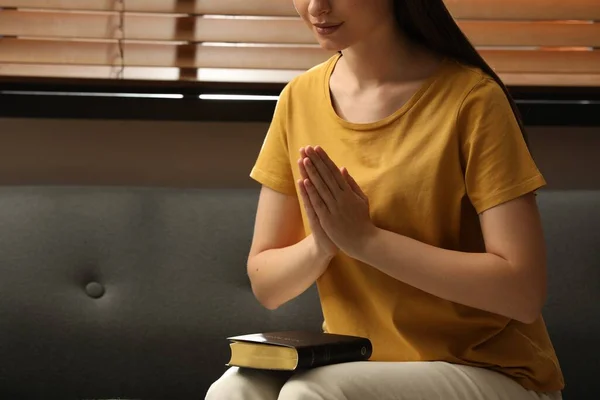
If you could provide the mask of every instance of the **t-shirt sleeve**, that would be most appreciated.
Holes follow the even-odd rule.
[[[292,195],[296,194],[295,182],[293,176],[287,137],[288,133],[289,94],[290,90],[288,84],[282,91],[277,102],[273,118],[271,122],[255,164],[250,173],[250,177],[261,184],[282,193]]]
[[[458,114],[458,127],[461,137],[460,141],[464,168],[466,190],[471,202],[478,213],[526,194],[535,191],[546,184],[531,155],[509,102],[501,87],[493,79],[484,79],[474,87],[464,100]]]

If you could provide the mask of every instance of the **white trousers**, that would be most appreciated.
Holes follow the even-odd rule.
[[[206,396],[205,400],[562,400],[561,392],[541,393],[527,390],[513,380],[499,373],[489,370],[440,362],[356,362],[326,366],[294,374],[288,373],[234,368],[228,369],[224,375],[211,386]]]

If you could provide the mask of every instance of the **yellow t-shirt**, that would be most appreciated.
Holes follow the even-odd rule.
[[[298,196],[295,182],[300,177],[297,162],[300,147],[311,145],[321,145],[336,164],[347,168],[369,198],[372,221],[379,227],[442,248],[467,252],[486,252],[477,213],[542,187],[546,183],[531,157],[505,95],[494,81],[479,70],[447,59],[441,67],[404,106],[388,117],[373,123],[351,123],[339,117],[332,105],[328,83],[339,54],[292,80],[282,92],[268,133],[250,176],[261,184],[290,195]],[[369,337],[375,348],[371,361],[442,361],[490,368],[512,377],[528,389],[540,391],[560,391],[564,385],[562,374],[542,317],[532,324],[524,324],[499,315],[451,302],[414,288],[340,252],[317,283],[327,332]],[[306,234],[310,233],[305,213],[301,206]]]

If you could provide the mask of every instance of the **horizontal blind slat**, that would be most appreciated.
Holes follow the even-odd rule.
[[[195,67],[240,68],[307,69],[327,59],[332,53],[324,51],[317,47],[298,47],[294,46],[282,47],[252,47],[185,45],[134,43],[124,43],[125,64],[129,66],[153,66],[191,68]],[[121,65],[119,43],[94,42],[16,39],[0,39],[0,62],[93,65]]]
[[[575,87],[600,87],[600,74],[563,74],[541,73],[515,73],[506,72],[498,74],[506,85],[517,86],[538,86]]]
[[[444,0],[447,6],[455,18],[464,19],[544,20],[567,19],[592,20],[600,20],[600,3],[596,0]],[[125,4],[126,10],[135,12],[215,14],[260,15],[291,16],[296,15],[292,1],[282,0],[203,0],[189,1],[167,0],[127,0]],[[57,9],[88,10],[103,11],[118,10],[120,6],[118,1],[109,0],[0,0],[0,7],[11,7]]]
[[[282,43],[315,44],[316,40],[313,35],[300,19],[293,18],[264,18],[242,19],[169,16],[137,15],[126,15],[124,23],[124,37],[133,40],[190,41],[269,43]],[[123,35],[119,29],[120,19],[118,14],[79,14],[59,12],[42,12],[6,11],[0,13],[0,35],[49,37],[64,38],[117,39]]]
[[[87,66],[63,64],[64,65],[42,64],[2,63],[0,66],[0,76],[36,77],[67,78],[112,79],[116,79],[120,71],[120,67],[102,66]],[[180,79],[179,69],[175,67],[125,67],[123,78],[128,79],[151,80],[163,80],[168,81]]]
[[[0,76],[68,78],[114,79],[121,68],[105,66],[57,65],[24,64],[0,64]],[[287,70],[246,70],[224,69],[198,69],[198,80],[203,81],[262,83],[266,82],[285,83],[303,71]],[[593,86],[600,87],[600,74],[562,74],[540,73],[500,73],[499,75],[507,85],[555,86]],[[154,80],[167,81],[179,79],[178,69],[167,67],[125,67],[123,76],[125,79],[138,80]]]
[[[209,14],[254,15],[261,15],[284,16],[297,15],[291,1],[280,0],[210,0],[182,1],[178,0],[125,0],[125,10],[133,12],[164,13]],[[46,9],[73,10],[100,11],[109,11],[120,10],[121,6],[118,1],[112,0],[0,0],[0,7],[12,7]]]
[[[455,18],[468,19],[513,20],[600,20],[600,2],[596,0],[443,0]]]
[[[230,18],[172,17],[145,15],[126,15],[124,38],[135,40],[271,43],[316,44],[314,36],[299,18],[254,18],[250,19]],[[476,46],[579,46],[600,47],[600,24],[579,23],[527,22],[510,22],[458,21],[465,33]],[[115,39],[122,36],[119,26],[120,22],[118,14],[86,14],[57,12],[5,11],[0,13],[0,35],[49,37],[62,38]]]
[[[125,43],[124,48],[125,59],[124,64],[130,66],[174,67],[189,68],[242,68],[306,70],[325,60],[333,54],[316,47],[276,46],[216,46]],[[0,62],[9,63],[75,64],[84,65],[120,65],[121,61],[118,43],[13,39],[0,39]],[[480,50],[482,55],[498,72],[536,73],[600,73],[600,51],[541,51],[519,50]]]
[[[511,22],[507,21],[497,22],[473,21],[460,21],[459,26],[475,46],[547,46],[574,47],[578,46],[589,47],[600,47],[600,23],[567,23],[545,22]]]

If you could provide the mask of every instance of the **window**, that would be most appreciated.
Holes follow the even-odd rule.
[[[326,59],[332,54],[321,49],[297,15],[291,0],[0,0],[0,116],[31,116],[52,117],[250,120],[269,121],[275,100],[285,82]],[[509,87],[518,103],[526,123],[600,125],[600,0],[445,0],[446,4],[466,35]],[[231,100],[231,96],[248,95],[224,106],[222,99]]]
[[[326,59],[330,54],[320,49],[309,31],[298,18],[290,0],[0,0],[0,36],[0,76],[40,77],[247,82],[286,82],[297,74]],[[447,5],[464,31],[489,63],[509,85],[580,86],[600,86],[600,52],[593,49],[600,47],[600,24],[593,22],[600,19],[600,3],[596,0],[446,0]]]

